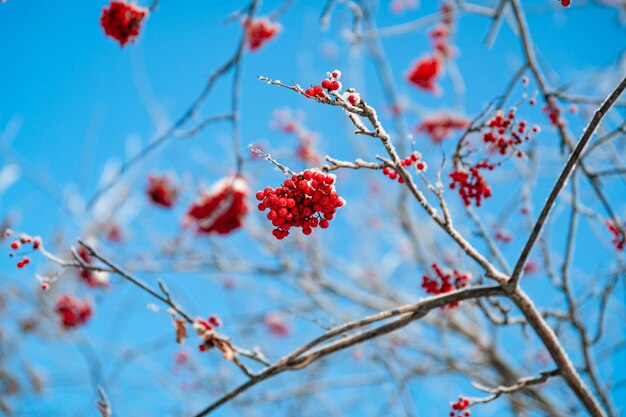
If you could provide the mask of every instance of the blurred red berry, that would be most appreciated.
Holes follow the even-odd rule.
[[[116,40],[123,46],[130,42],[132,43],[138,35],[140,30],[142,21],[148,15],[148,10],[137,6],[133,3],[129,4],[123,1],[111,1],[108,8],[104,8],[101,16],[100,23],[106,34]]]
[[[192,204],[187,213],[187,219],[196,223],[198,233],[209,233],[228,234],[239,228],[243,225],[243,220],[249,209],[248,204],[246,200],[250,191],[249,187],[245,179],[241,176],[225,177],[219,181],[207,192],[201,195],[196,202]]]
[[[92,309],[89,303],[75,298],[69,295],[62,295],[57,301],[55,310],[59,317],[63,328],[67,330],[75,328],[84,325],[92,315]]]

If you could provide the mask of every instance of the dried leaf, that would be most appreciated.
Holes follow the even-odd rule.
[[[175,329],[176,335],[176,341],[178,344],[182,344],[187,336],[187,331],[185,323],[186,322],[182,319],[178,318],[174,318],[174,321],[173,321]]]

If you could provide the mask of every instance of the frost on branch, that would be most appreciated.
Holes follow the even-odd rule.
[[[215,329],[221,325],[220,321],[215,316],[211,316],[207,321],[199,318],[193,321],[193,326],[197,334],[203,341],[198,347],[201,352],[209,350],[215,347],[216,348],[221,351],[225,359],[231,361],[235,358],[235,351],[234,349],[228,340],[220,336]]]
[[[40,249],[42,242],[40,237],[33,237],[24,233],[16,234],[14,239],[10,244],[11,251],[9,254],[9,258],[14,258],[18,250],[20,251],[19,255],[21,255],[16,264],[17,268],[22,269],[31,262],[30,257],[25,254]],[[11,238],[14,234],[12,230],[6,229],[4,232],[4,238]]]
[[[78,271],[78,276],[88,287],[95,288],[108,288],[110,277],[108,272],[104,271],[99,271],[86,268],[80,268]],[[89,250],[82,245],[80,245],[76,251],[77,254],[85,265],[90,266],[94,264],[94,260]]]
[[[469,417],[471,414],[470,410],[467,410],[470,404],[470,400],[468,398],[460,397],[457,401],[451,404],[451,410],[449,414],[450,417]]]
[[[309,97],[315,97],[324,99],[328,99],[329,97],[328,93],[334,92],[338,92],[342,90],[342,84],[339,80],[341,76],[341,71],[337,70],[328,73],[328,78],[322,80],[320,85],[316,85],[306,89],[304,93]],[[357,94],[351,99],[356,102]],[[360,103],[360,98],[358,100]]]

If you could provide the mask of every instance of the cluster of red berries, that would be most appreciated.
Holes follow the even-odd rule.
[[[434,143],[440,143],[445,139],[449,138],[455,130],[461,130],[467,128],[469,124],[469,120],[466,118],[452,114],[440,114],[425,118],[414,128],[417,133],[423,133],[429,136]]]
[[[220,180],[207,192],[203,194],[190,207],[185,217],[185,224],[196,223],[198,233],[210,233],[227,234],[242,226],[243,220],[249,209],[246,200],[250,190],[245,179],[241,175],[227,177]],[[152,203],[159,206],[169,208],[174,205],[178,197],[178,189],[169,176],[150,175],[148,179],[146,194]]]
[[[460,397],[457,402],[451,404],[451,410],[449,414],[450,417],[468,417],[472,414],[468,408],[471,402],[466,398]]]
[[[443,67],[440,58],[436,55],[433,56],[426,56],[419,59],[410,70],[407,76],[408,81],[415,86],[421,89],[432,92],[437,92],[438,88],[435,81],[442,71]]]
[[[190,355],[185,351],[180,351],[176,353],[175,358],[175,366],[176,364],[175,372],[177,372],[179,367],[183,365],[189,361]]]
[[[276,34],[280,31],[281,27],[278,23],[271,21],[266,18],[258,18],[252,20],[249,25],[247,34],[246,35],[246,41],[250,50],[254,51],[258,49],[268,41],[275,37]],[[246,23],[246,18],[241,22],[244,26]]]
[[[524,274],[533,274],[538,272],[539,271],[539,267],[537,263],[536,262],[531,260],[526,263],[523,269]]]
[[[92,307],[88,302],[77,299],[69,295],[63,295],[57,300],[55,310],[60,318],[62,327],[67,330],[75,328],[85,324],[92,315]]]
[[[249,209],[246,199],[250,191],[247,181],[240,174],[235,176],[223,178],[219,181],[206,193],[202,195],[189,209],[186,216],[186,222],[195,222],[198,233],[207,233],[228,234],[242,226],[244,217],[248,213]]]
[[[307,170],[302,173],[285,180],[282,186],[275,189],[268,187],[256,193],[256,197],[260,202],[257,208],[261,211],[269,210],[267,217],[275,228],[272,233],[276,239],[282,239],[286,237],[291,227],[300,227],[305,235],[311,234],[313,228],[319,227],[325,230],[329,225],[329,221],[333,219],[337,208],[342,207],[345,202],[336,192],[334,186],[335,179],[333,175],[328,175],[318,172]]]
[[[193,326],[198,336],[203,342],[197,348],[202,352],[207,351],[213,348],[216,348],[221,351],[225,359],[232,360],[235,358],[236,354],[235,350],[228,340],[218,334],[215,328],[221,326],[221,322],[214,316],[210,316],[208,320],[198,319],[194,320]]]
[[[129,42],[133,42],[139,33],[142,21],[148,15],[148,10],[137,6],[133,3],[129,4],[123,1],[111,1],[108,8],[104,8],[101,16],[100,23],[106,34],[116,40],[123,46]]]
[[[554,99],[550,98],[547,103],[543,108],[544,113],[547,115],[552,125],[557,126],[563,127],[567,124],[561,117],[561,110],[560,108]]]
[[[531,133],[537,133],[540,129],[536,125],[529,129],[526,120],[516,121],[516,113],[514,108],[511,108],[505,118],[502,111],[498,110],[494,116],[487,122],[488,131],[483,134],[483,141],[490,147],[489,149],[503,155],[515,153],[517,157],[521,157],[525,154],[516,148],[522,143],[531,139]]]
[[[451,44],[451,40],[452,26],[454,22],[454,15],[451,6],[445,2],[441,9],[441,13],[442,19],[440,24],[430,31],[429,35],[433,44],[434,49],[442,58],[449,58],[453,56],[455,51],[453,46]]]
[[[432,279],[427,275],[423,275],[422,284],[422,288],[429,294],[437,295],[451,292],[451,291],[463,288],[467,286],[470,276],[467,272],[462,274],[455,270],[451,273],[447,273],[437,264],[433,262],[432,267],[436,274],[436,277]],[[448,308],[454,308],[458,306],[460,302],[454,302],[447,305]],[[443,306],[442,309],[447,306]]]
[[[420,161],[421,155],[418,151],[413,151],[410,156],[401,161],[401,166],[406,167],[413,165],[415,165],[415,169],[419,172],[424,171],[427,167],[426,162]],[[395,169],[388,167],[384,167],[382,171],[384,175],[388,177],[392,180],[397,180],[400,184],[404,183],[404,179],[402,177]]]
[[[278,129],[287,134],[295,134],[299,141],[299,145],[296,150],[296,157],[307,164],[312,165],[319,165],[321,158],[315,148],[315,144],[318,138],[317,134],[310,131],[304,126],[301,119],[302,117],[300,113],[293,115],[291,109],[284,109],[279,111],[274,112],[274,117],[272,121],[272,127]]]
[[[471,200],[474,200],[476,206],[480,208],[482,199],[491,197],[492,194],[491,189],[487,184],[480,172],[481,169],[494,170],[494,165],[484,161],[478,163],[474,166],[470,166],[468,171],[460,170],[455,171],[449,174],[453,182],[450,185],[450,189],[454,189],[458,187],[459,193],[465,205],[468,206],[471,204]]]
[[[124,240],[124,235],[119,225],[115,223],[111,223],[107,225],[106,233],[106,237],[109,242],[118,243],[122,243]]]
[[[271,313],[264,316],[263,319],[263,323],[271,334],[277,337],[284,337],[290,335],[290,329],[282,314],[276,313]]]
[[[176,202],[178,195],[178,189],[169,176],[165,175],[150,175],[148,178],[148,184],[146,189],[146,193],[151,202],[156,205],[167,208],[171,208]]]
[[[109,273],[104,271],[97,271],[85,268],[80,268],[78,271],[78,276],[88,287],[95,288],[107,288],[109,284]],[[89,251],[81,244],[76,251],[81,260],[87,265],[93,265],[94,260]]]
[[[21,249],[25,249],[24,245],[31,245],[28,249],[35,250],[40,249],[42,242],[41,238],[37,237],[32,237],[26,234],[18,234],[13,242],[11,242],[10,247],[12,251],[16,251]],[[30,263],[30,258],[27,256],[22,256],[22,258],[17,262],[16,266],[21,269]],[[14,235],[10,229],[6,229],[4,233],[4,238],[9,238]],[[9,252],[9,257],[13,258],[16,254],[13,252]]]
[[[626,243],[626,236],[622,230],[620,230],[612,220],[606,220],[605,224],[613,236],[612,243],[616,248],[618,250],[624,250]]]
[[[511,242],[512,240],[512,236],[502,231],[497,231],[495,235],[496,240],[506,244]]]
[[[454,49],[450,44],[450,37],[453,21],[453,14],[452,9],[448,4],[444,3],[441,10],[442,20],[440,24],[434,29],[430,33],[434,51],[432,55],[424,56],[417,60],[408,73],[407,80],[412,84],[418,88],[435,93],[438,91],[436,80],[443,70],[444,61],[453,55]]]
[[[309,97],[328,98],[326,91],[330,92],[333,91],[338,91],[342,89],[342,85],[339,80],[341,76],[341,71],[335,70],[327,74],[329,77],[321,81],[321,85],[317,85],[312,87],[305,90],[305,94]]]
[[[207,320],[201,319],[196,319],[194,322],[194,326],[203,328],[205,332],[213,332],[215,327],[216,329],[222,325],[222,321],[215,316],[209,316]],[[206,339],[204,343],[198,346],[199,351],[203,352],[213,347]]]
[[[418,0],[393,0],[390,4],[390,10],[395,13],[400,13],[406,10],[416,9],[417,8],[419,4]]]

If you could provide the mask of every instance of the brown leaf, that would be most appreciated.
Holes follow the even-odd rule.
[[[182,344],[187,336],[187,332],[184,320],[179,318],[174,318],[174,321],[173,321],[176,333],[176,341],[178,344]]]
[[[227,341],[222,339],[216,338],[214,338],[213,341],[214,345],[221,351],[225,359],[231,361],[234,359],[235,355],[235,351],[231,344]]]

